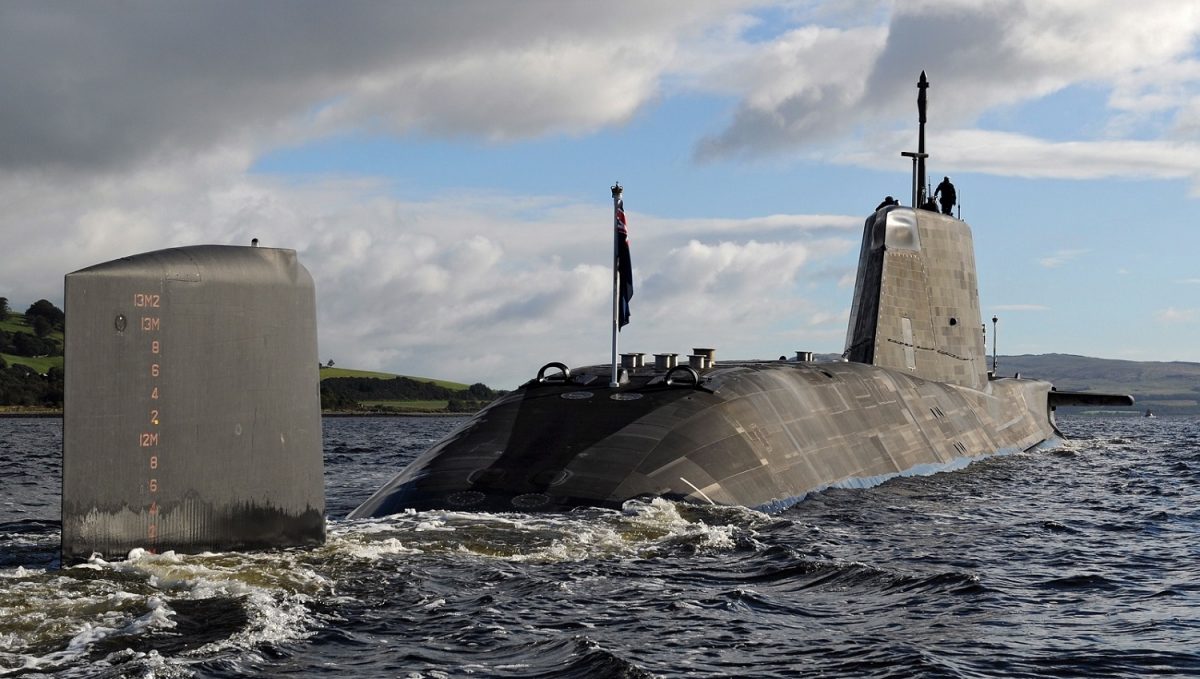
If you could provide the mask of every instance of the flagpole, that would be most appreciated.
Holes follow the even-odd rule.
[[[618,181],[611,187],[613,202],[614,217],[613,222],[613,290],[611,376],[609,387],[614,388],[619,387],[618,358],[619,309],[619,242],[620,234],[617,228],[618,211],[623,190]]]

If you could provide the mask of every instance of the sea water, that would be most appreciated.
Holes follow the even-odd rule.
[[[991,458],[947,474],[894,479],[871,489],[830,489],[778,514],[658,501],[629,503],[621,511],[491,515],[436,510],[354,522],[341,518],[411,458],[458,424],[459,418],[342,418],[323,421],[330,539],[323,548],[259,553],[105,555],[64,570],[58,562],[60,420],[0,419],[0,676],[157,677],[319,676],[338,677],[647,677],[651,676],[858,677],[1200,676],[1200,419],[1112,417],[1062,419],[1069,441],[1055,449]]]

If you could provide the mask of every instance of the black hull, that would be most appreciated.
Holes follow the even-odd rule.
[[[920,379],[886,369],[853,363],[732,362],[701,372],[700,384],[667,385],[663,370],[637,369],[620,388],[609,388],[605,366],[586,369],[567,382],[531,383],[491,405],[423,455],[349,515],[354,518],[388,515],[406,510],[451,509],[478,511],[560,511],[582,506],[619,507],[629,499],[651,496],[770,510],[786,507],[813,491],[832,486],[868,486],[898,475],[952,469],[984,455],[1025,450],[1057,437],[1048,406],[1049,383],[1035,380],[993,380],[984,392]]]

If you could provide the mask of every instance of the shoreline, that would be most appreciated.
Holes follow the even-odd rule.
[[[380,412],[364,411],[360,412],[354,411],[329,411],[321,413],[322,418],[363,417],[380,417],[384,418],[401,417],[468,417],[475,413],[423,412]],[[0,419],[63,418],[63,412],[54,410],[32,411],[0,411]]]
[[[455,413],[449,412],[393,412],[355,411],[325,411],[321,413],[323,418],[330,417],[336,418],[341,417],[461,417],[466,417],[476,414],[473,412]]]
[[[378,418],[415,417],[419,418],[456,417],[469,417],[477,413],[473,412],[454,413],[448,412],[386,412],[364,411],[322,411],[321,418],[344,418],[353,417]],[[0,419],[36,419],[63,418],[63,412],[59,410],[0,411]],[[1119,410],[1099,411],[1091,410],[1076,412],[1065,409],[1059,414],[1086,417],[1107,415],[1143,416],[1142,410]],[[1156,418],[1171,417],[1198,417],[1200,413],[1181,412],[1156,413]]]

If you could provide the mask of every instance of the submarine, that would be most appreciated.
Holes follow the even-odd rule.
[[[919,151],[913,154],[913,207],[886,203],[865,219],[843,362],[715,360],[715,351],[697,348],[683,365],[674,354],[658,354],[652,365],[629,353],[615,376],[607,364],[577,368],[552,361],[520,388],[499,398],[425,452],[349,514],[349,518],[379,517],[408,510],[559,511],[588,506],[618,508],[631,499],[655,497],[705,504],[745,506],[770,511],[783,509],[826,487],[868,487],[893,477],[955,469],[984,456],[1029,450],[1061,439],[1053,411],[1064,405],[1131,406],[1131,396],[1057,391],[1049,381],[998,376],[988,371],[970,226],[926,202],[924,140],[926,75],[918,81]]]
[[[1062,405],[1129,406],[1129,395],[1059,392],[1048,381],[999,376],[987,368],[971,230],[961,219],[926,208],[924,133],[926,78],[919,79],[919,151],[902,154],[913,159],[912,206],[886,201],[865,219],[843,360],[718,360],[714,349],[695,349],[684,364],[676,354],[625,354],[610,364],[574,367],[550,361],[518,389],[497,399],[427,450],[348,515],[353,519],[433,509],[503,512],[565,511],[580,507],[618,508],[631,499],[660,497],[687,502],[781,510],[826,487],[867,487],[893,477],[955,469],[984,456],[1029,450],[1060,439],[1053,412]],[[62,563],[80,562],[95,554],[118,559],[137,550],[186,553],[307,547],[324,543],[326,532],[314,282],[293,250],[259,246],[256,238],[250,246],[196,245],[135,254],[65,275],[66,332],[62,473]]]

